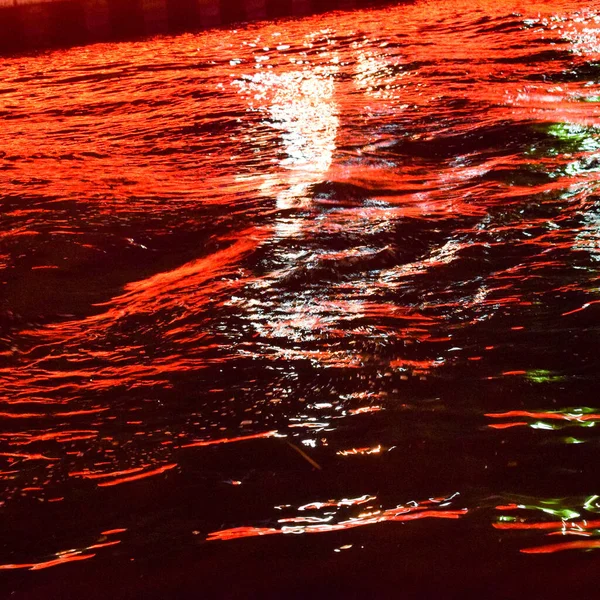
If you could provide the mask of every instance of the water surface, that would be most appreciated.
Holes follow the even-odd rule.
[[[117,44],[107,44],[5,59],[0,66],[0,570],[10,598],[319,597],[472,597],[535,597],[545,591],[593,596],[600,541],[597,421],[600,228],[600,13],[570,2],[479,2],[426,2]]]

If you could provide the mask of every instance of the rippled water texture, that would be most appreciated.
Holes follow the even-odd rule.
[[[598,395],[600,216],[600,13],[560,0],[540,5],[480,2],[428,2],[128,43],[100,45],[3,60],[0,66],[0,570],[0,578],[14,598],[320,597],[473,597],[533,598],[543,589],[592,594],[599,564]]]

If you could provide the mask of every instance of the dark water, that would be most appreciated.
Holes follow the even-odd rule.
[[[597,597],[600,538],[600,483],[598,479],[598,369],[600,225],[600,13],[572,2],[427,2],[131,43],[101,45],[4,60],[0,66],[0,580],[7,598],[153,598],[356,597],[360,598]]]

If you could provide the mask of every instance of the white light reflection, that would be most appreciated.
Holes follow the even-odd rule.
[[[409,73],[403,72],[401,60],[396,56],[389,55],[385,50],[389,43],[385,41],[378,44],[376,40],[364,39],[352,45],[356,52],[355,73],[354,82],[357,87],[372,98],[386,101],[399,99],[398,89],[401,88],[401,82]],[[394,110],[399,109],[395,105]],[[390,108],[390,104],[385,104]]]
[[[571,42],[573,53],[580,55],[593,55],[600,56],[600,41],[599,37],[600,25],[600,16],[597,12],[588,10],[581,14],[577,14],[573,17],[563,17],[557,16],[550,19],[543,20],[542,24],[552,29],[557,28],[560,32],[563,38]]]
[[[583,216],[584,222],[584,226],[580,229],[575,238],[574,248],[578,250],[583,250],[588,251],[593,261],[600,262],[600,203],[596,203],[593,209],[589,211]]]
[[[451,497],[433,498],[419,502],[410,501],[405,504],[388,509],[376,505],[376,496],[365,495],[357,498],[315,502],[296,508],[300,512],[311,511],[309,515],[304,514],[277,519],[278,527],[259,527],[245,526],[213,532],[207,537],[208,541],[221,540],[229,540],[250,537],[278,534],[291,534],[296,535],[331,532],[388,522],[406,522],[428,518],[459,519],[468,513],[468,509],[464,508],[451,509],[450,506],[455,494]],[[313,512],[325,509],[330,509],[323,512],[321,517]]]
[[[326,32],[319,32],[319,41],[325,49],[309,58],[304,51],[286,54],[287,65],[275,64],[273,69],[260,68],[253,74],[237,79],[234,84],[248,101],[249,110],[265,116],[262,123],[277,135],[258,137],[249,134],[246,142],[258,152],[268,154],[275,168],[257,176],[256,186],[263,196],[275,199],[278,216],[274,221],[272,241],[303,237],[305,229],[315,227],[316,219],[309,219],[300,211],[313,210],[311,187],[326,180],[334,158],[339,125],[338,107],[335,96],[335,77],[339,70],[339,61]],[[337,316],[310,290],[292,297],[272,298],[267,301],[242,301],[254,327],[261,336],[271,339],[281,338],[300,343],[321,337],[319,332],[332,328]],[[288,244],[273,244],[272,262],[279,267],[252,285],[257,289],[271,289],[275,281],[280,281],[303,265],[307,267],[318,258],[314,251],[293,248]],[[276,345],[269,349],[288,358],[298,356],[320,364],[324,356],[319,350],[308,351],[304,348],[281,348]],[[314,35],[307,36],[305,47],[312,48]],[[329,356],[330,362],[337,363],[341,357]],[[290,47],[278,40],[285,51]]]
[[[334,60],[330,60],[328,64],[312,67],[307,66],[300,70],[281,72],[263,70],[237,80],[233,83],[248,97],[250,110],[259,111],[266,116],[265,124],[277,131],[286,154],[278,160],[278,170],[263,177],[259,185],[260,191],[267,195],[275,196],[278,210],[301,207],[307,204],[306,192],[310,186],[323,180],[332,163],[339,123],[338,111],[334,96],[334,77],[338,70]],[[277,236],[288,237],[297,231],[288,219],[282,219],[276,227]],[[255,140],[250,139],[248,143],[255,144]]]

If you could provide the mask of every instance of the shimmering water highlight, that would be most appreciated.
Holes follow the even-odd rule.
[[[0,64],[0,465],[2,528],[0,563],[9,590],[28,598],[139,597],[284,597],[345,593],[397,598],[398,588],[423,599],[449,589],[458,598],[475,592],[500,597],[531,597],[542,588],[572,594],[592,590],[600,534],[597,468],[598,307],[600,123],[600,13],[572,2],[425,2],[116,44],[104,44],[7,59]]]

